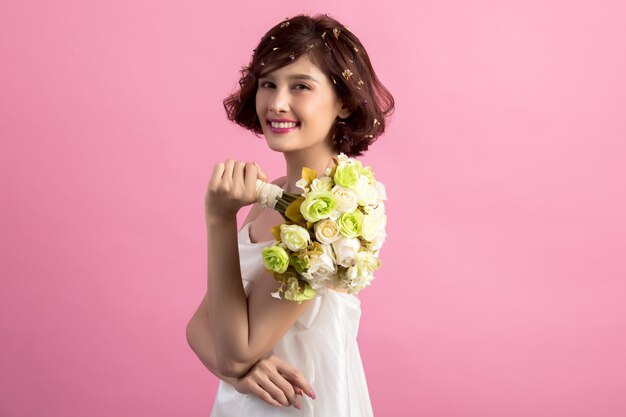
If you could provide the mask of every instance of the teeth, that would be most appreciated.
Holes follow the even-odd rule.
[[[276,128],[292,128],[296,127],[297,124],[293,122],[271,122],[271,127]]]

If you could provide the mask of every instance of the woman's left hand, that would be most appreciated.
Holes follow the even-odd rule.
[[[256,163],[250,162],[247,163],[230,159],[223,163],[218,163],[214,165],[213,171],[205,197],[205,215],[220,217],[232,217],[244,206],[252,204],[256,202],[256,179],[266,181],[267,177]]]

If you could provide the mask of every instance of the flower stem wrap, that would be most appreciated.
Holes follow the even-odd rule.
[[[267,183],[257,179],[256,182],[257,202],[264,206],[269,208],[274,209],[277,202],[282,196],[284,191],[282,188],[274,184]]]
[[[288,220],[285,214],[288,206],[300,196],[287,192],[280,187],[274,184],[264,182],[258,179],[256,181],[256,194],[257,202],[263,206],[269,208],[276,210],[287,220]]]

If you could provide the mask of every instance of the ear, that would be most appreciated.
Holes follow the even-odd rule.
[[[342,105],[338,115],[339,118],[344,119],[348,118],[351,114],[352,113],[349,109]]]

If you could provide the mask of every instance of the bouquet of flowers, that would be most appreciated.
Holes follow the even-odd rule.
[[[383,201],[387,199],[384,185],[376,180],[370,166],[363,167],[361,162],[342,153],[332,158],[336,165],[325,170],[325,176],[318,178],[314,170],[304,167],[301,178],[295,185],[303,190],[300,195],[286,192],[276,185],[257,180],[257,201],[261,204],[279,211],[286,222],[271,229],[275,240],[273,245],[262,248],[262,256],[265,267],[281,285],[271,296],[300,303],[326,291],[329,283],[346,290],[351,294],[356,294],[373,280],[373,272],[382,266],[378,256],[386,236],[385,229],[387,219]]]

